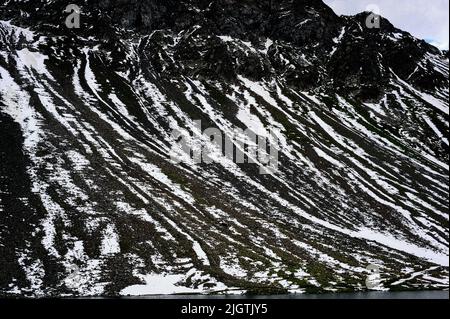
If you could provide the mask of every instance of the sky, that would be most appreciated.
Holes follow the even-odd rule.
[[[449,49],[449,0],[353,0],[323,0],[338,14],[350,15],[365,11],[370,11],[379,13],[375,11],[374,5],[378,7],[381,15],[386,18],[398,28],[408,32],[417,37],[426,40],[441,49]]]

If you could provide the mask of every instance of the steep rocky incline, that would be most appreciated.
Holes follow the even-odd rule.
[[[340,18],[321,1],[303,0],[211,0],[77,1],[82,10],[80,29],[68,29],[65,25],[67,1],[0,0],[0,295],[94,295],[245,292],[262,293],[344,291],[364,290],[368,264],[379,265],[386,289],[448,289],[448,239],[449,149],[448,54],[394,27],[388,20],[381,19],[379,30],[366,28],[367,13]],[[179,165],[171,160],[177,140],[172,129],[200,137],[199,119],[202,129],[214,127],[231,136],[234,128],[250,129],[261,136],[270,137],[273,130],[279,154],[278,170],[262,175],[257,164],[239,164],[224,155],[208,137],[202,139],[216,161],[198,164],[187,155]]]

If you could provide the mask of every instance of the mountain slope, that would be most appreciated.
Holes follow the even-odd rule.
[[[367,264],[380,265],[385,287],[393,289],[439,289],[448,287],[448,57],[437,49],[394,27],[382,18],[381,29],[366,29],[364,13],[353,17],[338,17],[320,1],[83,1],[80,30],[65,28],[64,1],[34,2],[5,0],[0,15],[0,226],[0,293],[8,295],[101,295],[244,291],[261,293],[363,290]],[[256,164],[237,164],[216,150],[214,163],[198,164],[186,156],[181,164],[173,163],[174,128],[186,134],[201,135],[195,121],[201,120],[202,129],[213,127],[230,136],[237,127],[268,136],[270,130],[276,131],[279,151],[278,171],[262,176]],[[204,145],[216,149],[209,139],[203,138]]]

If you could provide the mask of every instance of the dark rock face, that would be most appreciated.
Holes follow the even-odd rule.
[[[390,68],[401,78],[407,78],[427,53],[442,54],[428,44],[413,38],[408,34],[397,29],[388,21],[382,17],[379,30],[365,27],[368,12],[345,18],[339,17],[321,1],[296,1],[292,0],[268,1],[235,0],[195,1],[114,1],[104,0],[100,1],[86,1],[81,5],[86,14],[83,18],[84,28],[74,33],[97,34],[115,41],[116,26],[129,30],[131,34],[122,34],[118,37],[129,36],[133,33],[148,34],[160,30],[174,34],[187,30],[193,30],[189,37],[202,37],[202,41],[190,41],[186,39],[175,46],[174,53],[181,64],[191,63],[203,66],[196,73],[215,77],[219,75],[228,78],[239,69],[254,79],[260,79],[270,74],[285,74],[288,80],[302,89],[315,89],[332,85],[331,89],[368,99],[380,97],[390,76]],[[47,4],[39,4],[39,11],[31,4],[11,0],[4,15],[31,25],[53,23],[56,34],[67,33],[67,29],[61,28],[62,21],[49,16],[49,12],[63,10],[65,1],[57,1]],[[284,50],[288,60],[288,65],[276,61],[267,61],[267,57],[252,53],[238,60],[235,52],[227,52],[226,44],[220,42],[212,35],[229,36],[263,47],[266,37],[276,41],[273,50]],[[447,84],[447,79],[430,67],[425,67],[413,75],[413,83],[424,90],[431,90]],[[228,64],[228,68],[218,67],[210,61],[220,61]],[[338,46],[334,42],[343,29],[345,33]],[[18,18],[20,9],[27,13],[27,17]],[[187,68],[188,74],[192,75],[192,68]],[[161,43],[151,43],[157,47]],[[174,64],[170,69],[177,69]],[[393,34],[399,35],[396,40]],[[205,56],[200,52],[208,52]]]
[[[394,289],[448,289],[448,51],[444,52],[398,29],[381,17],[380,30],[366,27],[367,12],[341,18],[319,0],[99,0],[81,0],[81,29],[70,29],[65,26],[67,0],[45,2],[0,0],[0,295],[56,296],[63,295],[111,295],[145,293],[245,291],[258,293],[348,291],[361,291],[364,284],[367,264],[381,265],[386,287]],[[279,153],[279,171],[261,176],[257,164],[237,164],[222,156],[217,162],[198,165],[190,158],[178,165],[170,160],[176,140],[171,129],[175,128],[197,134],[195,120],[202,120],[201,128],[215,128],[227,136],[233,128],[249,129],[263,135],[276,130]],[[158,291],[158,276],[163,276],[171,291]],[[202,142],[214,148],[210,139]]]

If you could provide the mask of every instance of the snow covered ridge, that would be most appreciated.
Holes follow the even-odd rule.
[[[0,216],[0,295],[47,296],[134,295],[188,293],[300,293],[378,289],[447,289],[449,284],[448,137],[448,57],[382,22],[380,31],[365,31],[362,17],[335,17],[319,4],[308,13],[300,8],[279,13],[283,23],[268,36],[236,19],[231,32],[210,24],[217,8],[198,7],[183,26],[160,20],[154,29],[128,33],[135,25],[102,24],[93,13],[80,21],[100,27],[66,31],[39,14],[40,10],[51,12],[60,1],[52,1],[30,13],[28,20],[41,26],[32,31],[13,9],[0,13]],[[260,167],[271,162],[258,157],[256,137],[261,137],[276,150],[276,169],[261,175]],[[330,29],[319,30],[323,37],[306,41],[302,36],[323,19],[330,20]],[[194,155],[196,142],[200,142],[208,161]],[[364,52],[367,43],[381,43],[376,51]],[[367,265],[376,265],[379,276],[373,280]],[[297,38],[289,38],[283,30],[299,30]],[[245,7],[250,16],[266,9]],[[255,162],[240,161],[242,153]],[[180,137],[179,133],[190,142],[179,145]],[[15,6],[27,12],[18,1]]]

